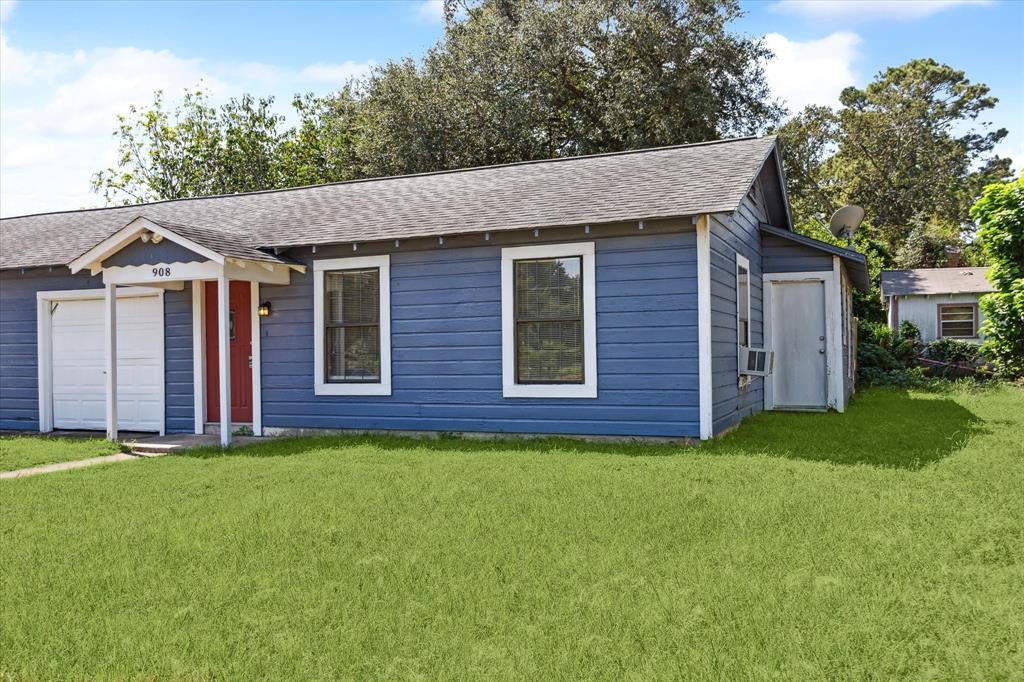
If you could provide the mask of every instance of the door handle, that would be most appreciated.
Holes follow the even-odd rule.
[[[253,367],[253,356],[251,355],[249,356],[248,357],[248,365],[250,369]]]

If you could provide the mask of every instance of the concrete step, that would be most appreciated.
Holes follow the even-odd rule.
[[[153,456],[166,454],[191,448],[207,446],[219,446],[219,437],[213,434],[196,435],[192,434],[174,434],[176,435],[158,436],[124,441],[134,455]]]

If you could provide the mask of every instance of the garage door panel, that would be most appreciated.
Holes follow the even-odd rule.
[[[51,320],[52,380],[54,428],[105,429],[105,330],[102,299],[60,301],[55,308]],[[126,430],[159,431],[163,420],[162,304],[158,296],[118,298],[117,306],[118,380],[118,427]]]

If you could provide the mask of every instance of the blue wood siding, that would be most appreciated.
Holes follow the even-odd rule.
[[[759,224],[764,218],[760,208],[748,196],[735,213],[712,215],[710,226],[711,266],[711,287],[713,432],[718,433],[763,408],[763,379],[754,376],[750,383],[741,390],[738,386],[737,361],[738,351],[736,273],[736,253],[748,258],[750,265],[751,326],[751,340],[754,346],[763,346],[763,321],[761,247]]]
[[[833,267],[831,255],[810,247],[806,246],[772,235],[765,234],[760,237],[763,251],[763,266],[764,272],[774,273],[831,271]]]
[[[168,239],[164,239],[160,244],[144,243],[138,240],[126,246],[103,261],[104,267],[143,265],[152,265],[164,263],[187,262],[204,262],[208,259]]]
[[[42,291],[95,289],[103,287],[100,276],[90,276],[86,271],[72,276],[67,268],[37,268],[23,273],[19,270],[0,271],[0,430],[39,430],[38,397],[37,292]]]
[[[313,392],[313,305],[312,274],[293,273],[289,287],[261,286],[261,298],[272,302],[273,314],[261,322],[263,421],[267,427],[377,429],[693,437],[699,436],[695,232],[687,232],[596,240],[596,253],[599,396],[595,399],[506,399],[502,397],[500,247],[476,247],[391,254],[392,396],[316,396]],[[312,257],[299,255],[309,266]]]
[[[188,283],[182,291],[166,291],[164,297],[165,369],[165,430],[169,433],[189,433],[194,431],[193,390],[193,365],[192,284]]]
[[[82,273],[71,275],[67,268],[55,268],[52,272],[43,267],[22,273],[18,270],[0,271],[0,430],[39,430],[38,402],[37,331],[37,292],[48,291],[97,289],[102,287],[101,277]],[[165,293],[165,355],[166,427],[169,432],[191,431],[193,427],[192,402],[191,292],[187,287],[184,291],[169,291]]]

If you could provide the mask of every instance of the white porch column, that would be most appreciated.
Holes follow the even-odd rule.
[[[108,440],[116,441],[118,437],[117,390],[117,337],[116,310],[117,288],[115,284],[105,284],[104,312],[105,326],[105,371],[106,407],[106,433]]]
[[[230,311],[229,299],[230,295],[228,275],[222,271],[218,278],[218,309],[217,313],[218,331],[220,422],[220,442],[223,447],[231,443],[231,386],[229,325]]]

